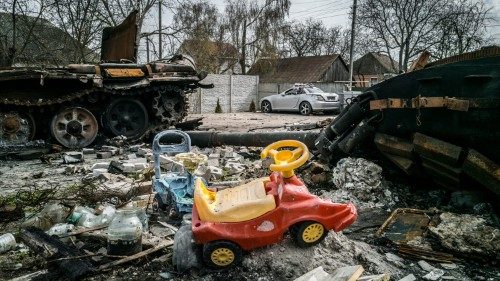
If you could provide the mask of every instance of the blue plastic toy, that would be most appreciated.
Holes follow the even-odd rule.
[[[152,180],[153,186],[157,193],[154,200],[153,207],[155,211],[161,210],[165,211],[173,209],[177,213],[191,213],[193,202],[194,184],[196,177],[192,175],[185,169],[178,171],[169,171],[165,174],[161,174],[160,155],[167,153],[171,155],[190,152],[191,144],[191,140],[188,134],[178,130],[169,130],[158,133],[153,140],[152,148],[154,160],[154,166],[155,174]],[[180,137],[181,143],[163,145],[159,143],[162,138],[177,139]]]

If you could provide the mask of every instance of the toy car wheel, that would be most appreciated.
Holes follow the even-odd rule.
[[[154,198],[152,206],[153,211],[155,212],[164,211],[166,210],[166,206],[163,202],[160,195],[157,193]]]
[[[236,244],[232,242],[226,241],[215,241],[204,245],[203,250],[203,259],[206,265],[215,268],[227,268],[241,263],[242,259],[242,251],[240,247]]]
[[[198,248],[194,241],[191,225],[184,225],[179,228],[175,234],[174,239],[172,258],[172,262],[175,269],[179,272],[184,272],[192,268],[199,267]]]
[[[326,236],[328,232],[322,224],[317,222],[311,221],[307,221],[299,223],[292,226],[290,230],[290,233],[293,239],[297,246],[305,248],[311,246],[318,244],[323,241]]]

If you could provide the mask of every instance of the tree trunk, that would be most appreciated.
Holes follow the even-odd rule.
[[[243,28],[242,33],[242,37],[241,44],[242,42],[241,50],[240,65],[242,74],[245,75],[246,73],[246,39],[247,27],[246,25],[247,21],[246,18],[243,22],[242,26]]]

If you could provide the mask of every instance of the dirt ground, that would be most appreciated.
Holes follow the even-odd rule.
[[[355,203],[359,216],[356,223],[342,232],[337,233],[331,232],[321,244],[307,249],[297,248],[287,234],[281,243],[245,253],[242,265],[225,271],[215,271],[202,267],[183,274],[176,272],[171,263],[171,249],[166,249],[141,259],[86,278],[86,280],[292,280],[320,265],[329,273],[342,266],[363,265],[366,274],[390,273],[392,280],[398,280],[413,273],[417,280],[422,280],[429,272],[418,263],[420,259],[401,256],[393,245],[376,237],[375,233],[392,211],[399,208],[435,209],[495,217],[490,211],[474,210],[475,206],[487,204],[484,198],[466,198],[469,205],[463,207],[453,203],[453,193],[426,182],[416,181],[401,174],[398,170],[379,159],[369,159],[382,168],[379,178],[372,179],[357,173],[370,166],[370,162],[351,159],[349,163],[357,163],[358,167],[354,170],[354,164],[350,164],[345,170],[352,174],[349,179],[338,179],[339,168],[333,165],[321,167],[308,165],[296,172],[305,182],[312,194],[341,203],[351,201]],[[54,199],[61,201],[69,200],[76,187],[92,172],[91,165],[103,161],[94,154],[85,155],[84,163],[72,164],[63,164],[59,154],[54,154],[52,163],[42,163],[39,159],[25,161],[13,160],[0,160],[0,194],[4,196],[15,194],[21,190],[29,191],[55,188],[58,192]],[[246,131],[254,129],[271,130],[280,130],[293,125],[314,123],[335,116],[325,115],[302,116],[293,114],[232,113],[222,114],[191,114],[188,119],[204,117],[200,130]],[[498,256],[479,260],[459,257],[450,266],[438,262],[428,262],[433,268],[444,271],[443,276],[435,280],[500,280]],[[19,244],[15,250],[0,255],[0,280],[6,280],[45,268],[47,263],[42,257]],[[242,155],[241,163],[245,169],[237,176],[244,181],[265,175],[269,172],[259,158],[260,148],[226,147],[220,148],[194,149],[207,155],[233,151]],[[105,161],[124,161],[134,151],[126,144],[120,147],[121,152]],[[0,234],[7,232],[18,233],[20,221],[0,223]],[[150,226],[158,226],[154,221],[163,217],[159,214],[149,213]],[[27,208],[28,212],[36,213],[45,203],[42,199],[38,207]],[[106,247],[105,241],[101,241],[90,248]],[[151,145],[145,142],[143,148],[150,149]],[[343,188],[336,187],[334,183],[343,184]],[[126,176],[136,179],[136,175]]]
[[[203,125],[198,129],[203,130],[208,130],[232,132],[244,132],[250,130],[256,130],[263,127],[263,131],[276,129],[276,127],[284,128],[288,126],[308,124],[324,120],[328,118],[332,118],[336,115],[320,114],[307,116],[303,116],[295,113],[258,113],[243,112],[241,113],[223,113],[217,114],[213,113],[207,114],[192,114],[188,115],[187,119],[203,118]]]

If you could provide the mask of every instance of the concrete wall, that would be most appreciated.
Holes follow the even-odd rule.
[[[259,93],[258,98],[260,99],[267,96],[280,93],[288,89],[293,87],[295,85],[292,83],[259,83]],[[346,90],[346,83],[328,82],[330,83],[324,82],[326,83],[311,83],[326,92],[340,94]]]
[[[258,100],[258,76],[240,75],[209,74],[202,82],[204,84],[214,83],[214,88],[210,89],[198,89],[193,93],[189,94],[190,113],[214,113],[217,102],[217,98],[224,113],[233,112],[243,112],[248,111],[252,100],[257,104]]]

